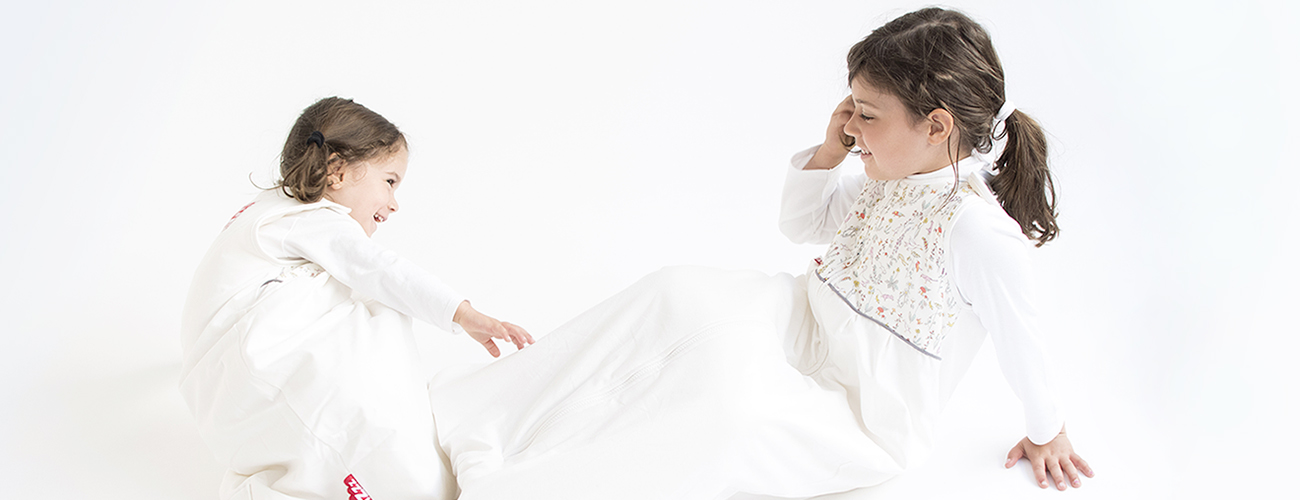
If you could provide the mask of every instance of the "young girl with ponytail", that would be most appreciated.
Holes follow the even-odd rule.
[[[681,267],[660,270],[565,325],[528,350],[432,392],[441,439],[463,491],[459,499],[550,498],[721,499],[740,492],[798,499],[877,484],[917,465],[931,450],[939,415],[987,335],[992,337],[1003,373],[1025,408],[1026,434],[1005,458],[1007,468],[1023,457],[1031,461],[1040,488],[1076,486],[1093,471],[1072,449],[1039,340],[1028,254],[1030,238],[1044,244],[1058,234],[1043,134],[1036,123],[1006,99],[1001,65],[985,30],[961,13],[929,7],[892,20],[853,47],[848,57],[851,94],[833,113],[822,144],[794,156],[783,195],[780,228],[793,241],[831,244],[802,277]],[[840,165],[855,145],[863,170]],[[987,160],[1005,137],[1002,153]]]
[[[1072,450],[1037,337],[1032,280],[1025,243],[1033,239],[1038,247],[1058,236],[1053,182],[1047,166],[1046,138],[1038,124],[1006,98],[1003,69],[986,31],[965,15],[937,8],[926,8],[903,16],[878,29],[850,50],[848,64],[851,93],[833,112],[823,144],[794,156],[784,192],[781,229],[794,242],[831,243],[827,254],[815,262],[812,274],[819,289],[833,291],[856,315],[877,325],[922,355],[918,367],[931,363],[957,365],[962,372],[979,345],[958,338],[990,333],[1004,375],[1023,404],[1028,434],[1007,454],[1007,468],[1023,457],[1030,461],[1040,488],[1080,486],[1079,474],[1092,475],[1090,467]],[[939,369],[935,382],[945,397],[958,380],[948,367]],[[840,165],[850,153],[859,157],[864,172],[852,173]],[[996,143],[1004,140],[1000,153],[993,159]],[[862,385],[879,384],[863,378]]]
[[[428,395],[412,333],[411,317],[450,331],[463,330],[496,358],[500,353],[492,338],[508,340],[520,348],[533,341],[527,331],[478,312],[460,295],[432,275],[372,241],[369,236],[399,208],[394,194],[406,176],[408,151],[405,136],[384,117],[348,99],[325,98],[306,108],[292,128],[281,155],[281,181],[236,212],[220,233],[195,274],[182,317],[184,357],[181,390],[218,462],[229,469],[221,487],[221,499],[271,499],[380,498],[385,500],[455,498],[455,482],[436,443]]]

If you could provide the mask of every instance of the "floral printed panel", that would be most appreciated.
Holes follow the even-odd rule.
[[[905,180],[869,181],[856,201],[823,258],[817,260],[817,275],[859,314],[876,322],[927,355],[938,358],[938,347],[947,329],[954,325],[959,307],[957,295],[948,278],[946,254],[950,226],[963,202],[975,192],[964,181],[955,196],[951,196],[952,182],[921,184]]]

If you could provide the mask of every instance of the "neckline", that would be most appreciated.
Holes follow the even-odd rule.
[[[958,177],[963,180],[973,173],[990,168],[991,166],[986,160],[975,154],[971,154],[970,156],[957,162]],[[907,176],[905,180],[924,183],[948,181],[953,178],[952,170],[953,166],[950,164],[942,168],[931,172]]]

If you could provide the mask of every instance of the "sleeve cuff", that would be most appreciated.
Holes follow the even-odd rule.
[[[1032,422],[1028,425],[1027,438],[1036,445],[1044,445],[1052,441],[1064,429],[1064,421],[1058,417],[1055,422],[1036,425]]]
[[[798,152],[791,157],[790,164],[793,169],[799,171],[803,171],[804,168],[811,160],[820,147],[820,145],[816,145]]]
[[[798,190],[802,192],[819,192],[820,200],[829,200],[837,187],[841,169],[839,165],[830,169],[803,170],[821,145],[817,145],[795,154],[791,159],[791,168],[787,173],[786,185],[799,186]],[[820,189],[814,188],[820,185]]]
[[[436,325],[453,334],[464,333],[466,332],[457,324],[454,321],[455,314],[461,303],[468,300],[464,297],[457,295],[447,302],[447,306],[445,312],[441,316],[446,323]]]

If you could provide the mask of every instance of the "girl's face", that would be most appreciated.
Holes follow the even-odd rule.
[[[881,91],[859,78],[851,82],[851,92],[855,105],[854,114],[844,127],[845,134],[855,138],[857,146],[864,151],[859,158],[863,161],[866,174],[873,180],[894,180],[917,174],[938,170],[950,164],[944,148],[942,159],[936,159],[934,142],[935,122],[928,117],[919,119],[910,113],[896,96]]]
[[[350,216],[360,224],[368,236],[373,235],[379,223],[383,222],[398,209],[395,193],[406,173],[408,161],[408,151],[403,148],[396,153],[357,164],[343,167],[340,171],[330,176],[331,183],[325,194],[326,198],[351,209]]]

